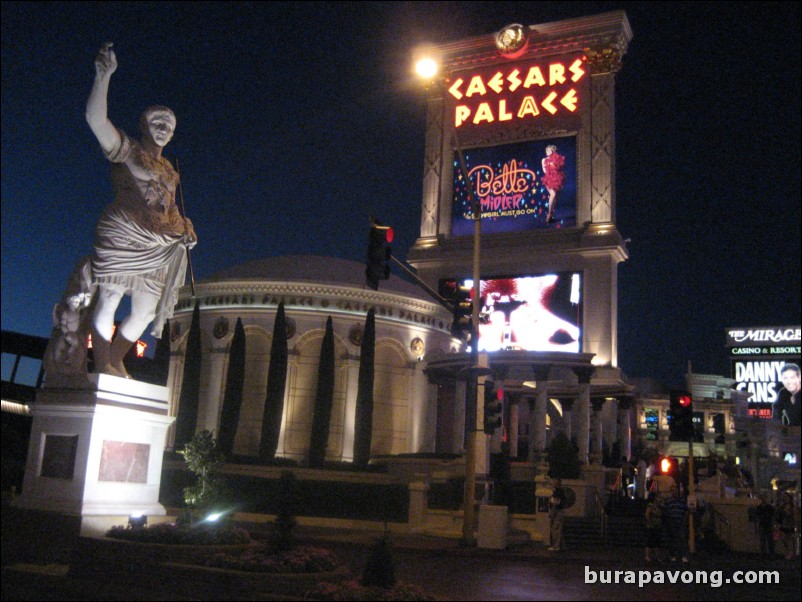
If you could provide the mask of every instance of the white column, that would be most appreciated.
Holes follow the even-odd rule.
[[[518,454],[519,426],[519,403],[510,404],[510,421],[508,437],[509,447],[509,454],[511,458],[517,458]]]
[[[561,401],[563,412],[562,421],[563,419],[563,432],[570,441],[573,435],[573,429],[572,425],[573,419],[573,408],[575,401],[574,399],[565,399]]]
[[[353,461],[353,451],[355,427],[356,398],[357,396],[359,376],[359,358],[358,357],[350,357],[345,361],[346,371],[345,409],[344,417],[341,461]]]
[[[630,417],[632,401],[626,398],[618,400],[618,407],[619,411],[618,418],[618,438],[620,450],[622,455],[631,458],[631,421]]]
[[[222,401],[225,391],[226,374],[225,369],[229,355],[227,344],[222,347],[213,348],[207,352],[208,370],[208,386],[201,392],[202,397],[199,401],[197,430],[206,429],[215,433],[219,433],[219,419],[221,411]],[[228,337],[227,342],[232,337]]]
[[[579,392],[577,400],[578,410],[578,424],[577,443],[579,450],[579,458],[581,463],[589,463],[588,459],[590,436],[590,379],[593,368],[575,370],[579,381]]]
[[[594,464],[600,464],[602,459],[603,450],[602,449],[603,443],[602,420],[602,415],[604,400],[603,398],[592,399],[591,432],[592,439],[591,456]]]
[[[579,395],[576,400],[578,408],[577,412],[578,420],[577,444],[579,449],[579,458],[581,463],[589,463],[590,423],[590,403],[588,385],[580,385]]]
[[[453,409],[454,413],[454,420],[453,418],[454,429],[453,434],[454,438],[452,450],[456,453],[461,453],[465,448],[465,412],[466,380],[456,382],[455,386],[454,405]]]

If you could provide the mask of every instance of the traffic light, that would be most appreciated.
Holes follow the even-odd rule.
[[[451,309],[452,313],[452,317],[451,332],[452,336],[458,337],[464,332],[470,332],[472,328],[472,317],[473,307],[471,299],[473,291],[471,280],[461,285],[457,280],[451,279],[445,279],[440,281],[439,290],[439,294]]]
[[[674,463],[670,457],[662,457],[660,461],[660,473],[664,475],[672,475],[675,467]]]
[[[472,323],[472,304],[471,300],[472,292],[472,288],[466,285],[461,285],[457,284],[454,292],[453,305],[453,316],[451,332],[455,336],[462,332],[471,331]]]
[[[502,425],[503,397],[503,389],[495,387],[494,381],[490,380],[486,380],[484,384],[484,433],[491,435]]]
[[[684,390],[675,389],[670,391],[670,411],[669,422],[671,434],[677,439],[686,441],[694,437],[695,430],[693,422],[693,406],[692,397],[690,393]]]
[[[380,222],[374,220],[371,225],[369,236],[365,275],[366,275],[366,284],[374,290],[378,290],[379,284],[379,280],[385,280],[389,278],[390,274],[390,260],[392,255],[391,244],[395,233],[391,227],[382,225]]]

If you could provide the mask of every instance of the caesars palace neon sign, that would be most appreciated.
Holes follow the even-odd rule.
[[[453,124],[458,128],[467,124],[478,125],[538,117],[542,114],[555,115],[559,113],[575,114],[578,108],[580,95],[575,87],[587,74],[583,57],[556,61],[543,66],[535,65],[525,68],[514,67],[505,71],[497,70],[456,77],[447,88],[454,103]]]

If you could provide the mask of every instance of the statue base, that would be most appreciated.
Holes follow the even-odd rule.
[[[39,391],[31,408],[33,421],[22,491],[13,503],[18,507],[80,516],[85,524],[106,523],[110,517],[122,517],[125,523],[130,515],[164,516],[167,510],[158,502],[164,449],[168,429],[176,418],[169,416],[168,389],[164,387],[103,374],[56,374],[48,377],[45,387]]]

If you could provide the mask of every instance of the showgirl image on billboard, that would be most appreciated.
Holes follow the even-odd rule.
[[[467,172],[466,179],[457,151],[453,155],[452,237],[472,235],[474,231],[472,197],[481,204],[482,234],[490,234],[545,229],[559,229],[576,225],[577,186],[576,181],[576,137],[564,137],[463,150]]]
[[[559,273],[482,279],[480,283],[480,318],[478,328],[479,341],[478,350],[490,352],[503,350],[554,351],[577,353],[582,352],[582,297],[581,274],[576,272]],[[471,289],[474,283],[470,280],[442,279],[440,283],[441,294],[445,297],[458,286]]]

